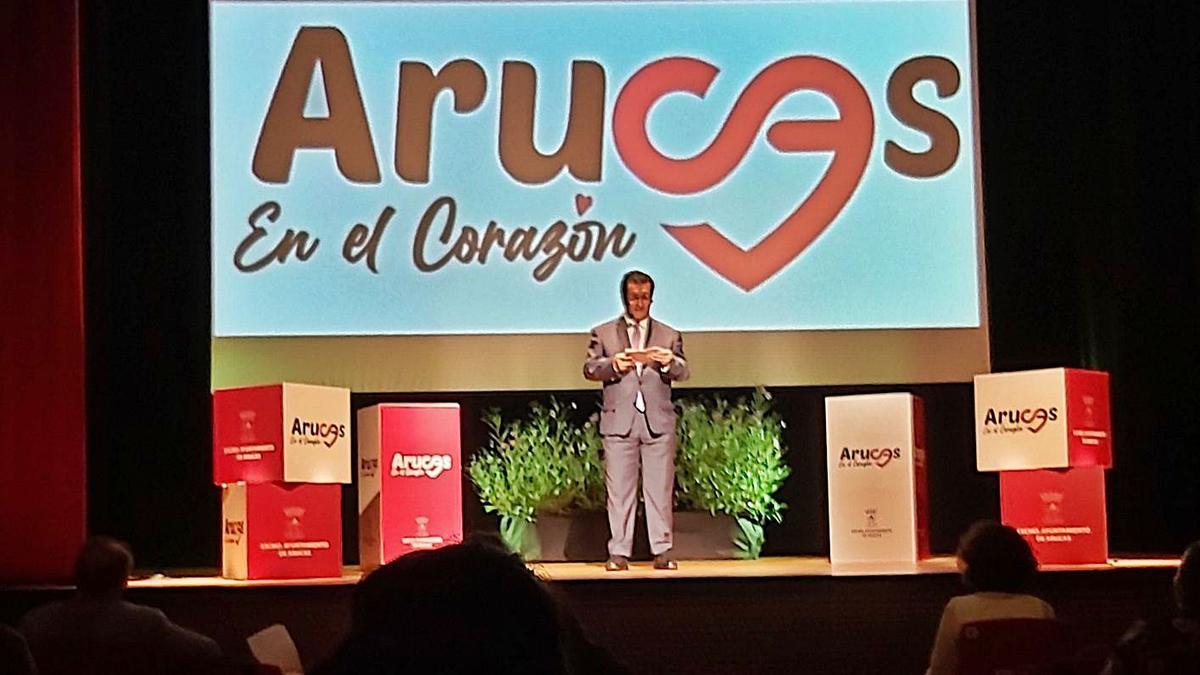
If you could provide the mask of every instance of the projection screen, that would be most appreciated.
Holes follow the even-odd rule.
[[[683,330],[695,387],[964,381],[989,369],[972,6],[967,0],[772,2],[251,2],[211,1],[212,377],[214,388],[283,380],[345,385],[357,391],[555,390],[587,387],[580,372],[589,328],[620,315],[619,279],[628,270],[641,269],[656,279],[652,316]]]

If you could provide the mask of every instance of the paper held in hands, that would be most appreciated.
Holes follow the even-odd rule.
[[[673,355],[671,351],[662,347],[652,347],[640,350],[630,349],[625,351],[625,354],[635,362],[645,365],[654,364],[654,355],[659,354],[665,357]]]

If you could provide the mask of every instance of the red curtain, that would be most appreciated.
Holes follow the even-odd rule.
[[[0,112],[0,303],[4,325],[0,330],[0,581],[49,581],[69,578],[74,555],[86,532],[86,494],[82,212],[80,166],[79,26],[77,0],[4,0],[0,5],[0,61],[3,65]]]

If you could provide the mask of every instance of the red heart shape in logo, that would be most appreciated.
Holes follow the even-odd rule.
[[[778,102],[795,91],[812,90],[830,97],[840,112],[839,120],[784,120],[771,125],[766,137],[771,146],[782,152],[834,152],[833,162],[810,195],[756,244],[744,250],[708,223],[681,225],[663,223],[665,230],[705,265],[748,293],[795,259],[830,225],[856,191],[869,159],[875,127],[869,96],[853,74],[835,62],[814,55],[785,58],[763,69],[743,90],[715,139],[697,156],[681,159],[663,156],[650,141],[645,126],[650,109],[663,95],[683,91],[702,98],[719,71],[711,64],[692,58],[667,58],[647,65],[632,77],[620,93],[614,110],[613,131],[617,149],[625,164],[647,185],[672,194],[690,194],[706,190],[726,179],[746,156],[764,121]]]
[[[583,216],[586,211],[589,210],[593,203],[593,197],[580,194],[576,194],[574,199],[576,211],[579,216]]]
[[[876,466],[882,468],[889,464],[893,458],[893,454],[890,449],[885,453],[881,452],[878,457],[875,458],[875,462]]]

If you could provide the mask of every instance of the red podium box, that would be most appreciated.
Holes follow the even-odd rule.
[[[976,376],[974,381],[978,470],[1000,472],[1001,519],[1024,535],[1042,564],[1106,563],[1108,555],[1104,469],[1112,466],[1112,448],[1108,374],[1098,371],[1060,368]]]
[[[365,571],[415,550],[429,549],[463,541],[460,411],[458,404],[423,404],[405,403],[377,405],[357,411],[359,464],[358,474],[360,561]]]
[[[1083,467],[1064,470],[1010,471],[1000,473],[1001,512],[1004,523],[1016,529],[1025,537],[1041,564],[1069,564],[1106,563],[1108,558],[1104,469],[1100,467]]]
[[[979,471],[998,471],[1077,467],[1112,467],[1111,426],[1109,400],[1109,375],[1105,372],[1063,368],[1041,370],[977,375],[974,379],[977,455],[977,466]]]
[[[222,543],[222,577],[234,579],[288,579],[326,577],[340,577],[342,573],[341,486],[337,484],[314,484],[284,485],[276,483],[249,484],[237,483],[224,486],[222,497],[223,526]]]
[[[351,483],[349,390],[343,388],[287,383],[253,387],[218,390],[213,392],[213,481],[219,485],[238,482]]]

